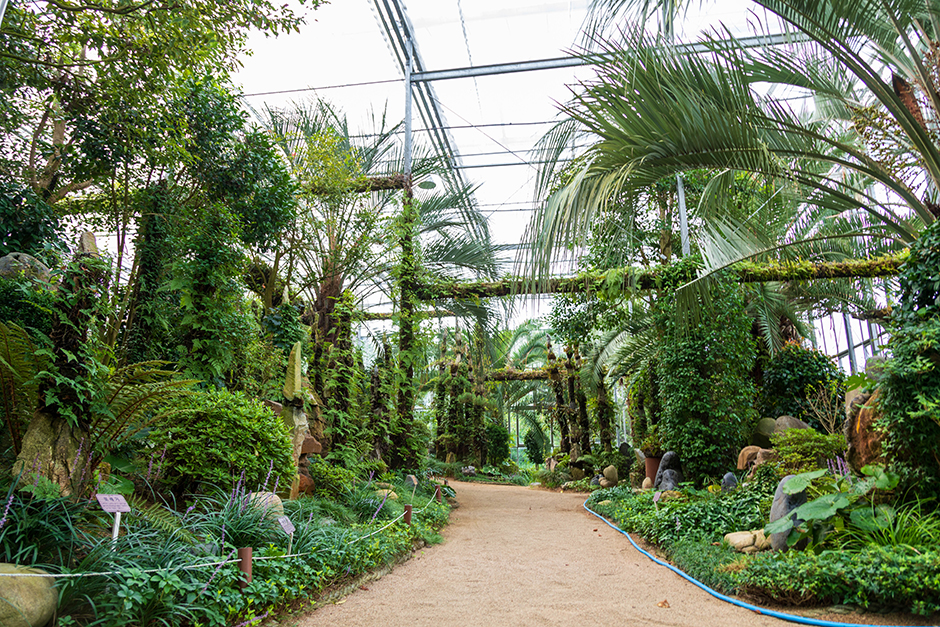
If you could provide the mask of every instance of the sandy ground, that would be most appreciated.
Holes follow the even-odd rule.
[[[451,514],[451,522],[443,532],[445,543],[425,549],[378,581],[371,582],[338,604],[322,607],[296,622],[299,627],[329,626],[538,627],[557,625],[580,627],[623,625],[739,627],[782,626],[786,623],[719,601],[636,551],[627,539],[581,508],[586,495],[558,493],[520,487],[459,483],[454,485],[460,507]]]

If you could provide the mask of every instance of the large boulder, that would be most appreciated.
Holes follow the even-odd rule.
[[[761,446],[751,445],[743,448],[739,453],[737,460],[737,470],[743,470],[748,469],[755,461],[758,453],[761,449]]]
[[[12,252],[0,258],[0,277],[7,278],[15,278],[22,275],[45,282],[49,282],[51,272],[49,267],[34,257],[25,253],[16,252]]]
[[[641,485],[642,489],[646,490],[651,489],[652,489],[653,485],[653,481],[649,477],[645,477]]]
[[[777,418],[775,422],[775,433],[782,433],[790,429],[810,429],[811,427],[803,421],[792,416],[784,415]]]
[[[682,477],[680,472],[672,469],[667,469],[661,475],[657,489],[664,491],[673,491],[677,490],[679,485],[682,481]]]
[[[721,483],[721,488],[723,492],[730,491],[736,488],[738,484],[738,480],[735,474],[731,472],[727,472],[723,477]]]
[[[616,466],[610,465],[603,470],[603,476],[598,480],[598,484],[603,488],[609,488],[616,487],[619,482],[618,472]]]
[[[745,553],[753,553],[771,548],[770,542],[766,537],[762,529],[758,530],[735,532],[724,535],[724,539],[731,547],[737,551]]]
[[[770,436],[775,432],[776,422],[773,418],[762,418],[758,423],[751,438],[751,444],[763,448],[767,448],[771,447]]]
[[[784,485],[796,475],[786,475],[778,484],[770,510],[770,523],[790,515],[797,508],[807,502],[807,496],[805,491],[794,494],[786,494],[783,490]],[[787,541],[789,531],[771,534],[770,539],[771,547],[777,551],[784,551],[788,550]],[[803,522],[794,516],[794,526],[801,524]]]
[[[681,469],[681,462],[678,454],[672,451],[668,451],[663,456],[660,462],[653,484],[654,489],[659,490],[672,489],[670,488],[662,488],[661,483],[665,472],[670,470],[675,472],[676,486],[684,480]]]
[[[6,563],[0,563],[0,624],[4,627],[39,627],[50,622],[56,610],[58,602],[58,593],[55,587],[55,579],[51,577],[15,577],[3,576],[9,574],[47,574],[42,569],[28,568]]]
[[[248,502],[250,506],[276,516],[284,516],[284,509],[282,501],[279,496],[272,492],[260,491],[258,492],[253,492],[248,495]]]
[[[846,454],[846,460],[850,468],[857,473],[865,466],[882,460],[882,440],[883,434],[875,429],[875,423],[880,417],[880,412],[877,408],[878,404],[879,391],[877,390],[871,395],[863,395],[856,398],[843,427],[848,446]]]

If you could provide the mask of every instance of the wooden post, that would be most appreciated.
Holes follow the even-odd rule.
[[[239,570],[244,576],[240,578],[239,583],[240,590],[244,590],[252,580],[252,557],[253,551],[252,547],[247,547],[237,549],[237,554],[239,561]]]
[[[405,511],[404,512],[404,521],[409,527],[412,523],[413,505],[407,503],[404,507]]]

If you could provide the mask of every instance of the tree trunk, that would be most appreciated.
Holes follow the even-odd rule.
[[[14,466],[14,474],[20,478],[20,482],[25,484],[38,481],[37,474],[50,480],[59,486],[63,496],[81,496],[93,482],[93,470],[97,465],[91,439],[86,431],[79,427],[72,427],[66,420],[54,417],[49,413],[37,412],[30,424],[24,437],[21,451]]]

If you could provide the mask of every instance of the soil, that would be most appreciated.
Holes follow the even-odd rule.
[[[450,524],[443,530],[444,544],[419,550],[412,559],[400,565],[383,578],[367,583],[346,598],[284,623],[301,627],[404,626],[413,627],[541,627],[555,625],[578,627],[628,625],[732,627],[782,626],[785,622],[718,600],[640,553],[623,536],[583,509],[584,495],[520,487],[454,482],[460,507],[452,512]],[[803,610],[799,613],[817,620],[890,625],[925,625],[925,618],[902,615],[861,615],[839,607]],[[793,614],[793,608],[772,608]]]

